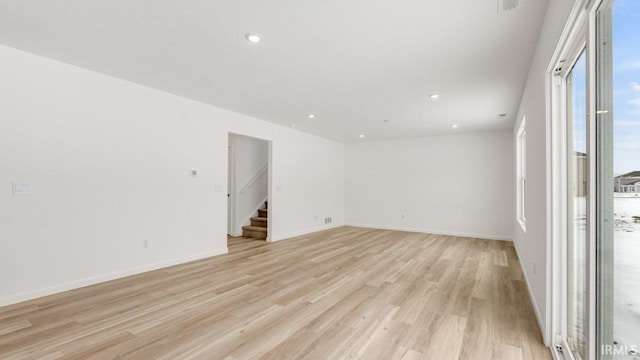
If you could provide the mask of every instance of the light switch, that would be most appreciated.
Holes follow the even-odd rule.
[[[223,190],[223,186],[220,184],[215,184],[214,188],[215,192],[222,192]]]
[[[28,183],[20,181],[13,181],[12,186],[13,194],[16,195],[26,195],[31,193],[31,187],[30,183]]]

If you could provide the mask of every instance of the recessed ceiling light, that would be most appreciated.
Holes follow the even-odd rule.
[[[359,136],[360,138],[364,138],[366,136],[364,134],[360,134]]]
[[[315,115],[313,114],[309,114],[306,116],[310,119],[314,119],[315,117]]]
[[[430,93],[429,98],[433,100],[438,99],[440,95],[438,94],[433,93],[435,94],[431,94]]]
[[[245,34],[245,36],[246,39],[251,42],[256,43],[261,41],[261,36],[257,34],[253,33],[249,33]]]
[[[457,128],[460,126],[458,124],[454,124],[450,126],[453,128]]]

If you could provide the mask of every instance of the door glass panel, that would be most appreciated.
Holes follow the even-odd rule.
[[[567,272],[567,296],[568,344],[577,359],[585,359],[586,282],[587,206],[587,147],[586,84],[586,57],[584,51],[579,57],[574,66],[567,76],[567,103],[568,107],[567,125],[568,145],[567,158],[568,190],[567,209],[568,213]]]
[[[598,329],[601,357],[607,359],[640,359],[640,302],[640,1],[634,0],[604,1],[598,10],[596,20],[596,80],[597,90],[596,103],[598,154],[598,187],[599,191],[598,200]]]

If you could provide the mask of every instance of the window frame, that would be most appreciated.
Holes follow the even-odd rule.
[[[526,232],[526,167],[527,163],[526,158],[526,116],[524,116],[519,126],[516,137],[516,174],[517,178],[516,191],[517,220],[523,232]]]
[[[547,96],[547,235],[547,328],[542,330],[547,343],[557,358],[576,360],[567,346],[567,289],[566,285],[567,265],[567,196],[568,192],[566,181],[568,179],[566,155],[567,144],[566,115],[566,84],[563,79],[567,71],[572,68],[574,56],[586,48],[587,60],[587,153],[592,155],[588,157],[587,168],[588,185],[587,190],[587,277],[586,306],[588,310],[585,321],[586,360],[601,359],[599,350],[604,342],[598,331],[603,319],[597,306],[602,301],[596,296],[599,288],[598,276],[598,257],[599,217],[600,207],[598,190],[602,183],[595,165],[602,155],[598,141],[598,125],[596,119],[596,63],[597,59],[596,36],[596,19],[600,6],[612,0],[576,0],[568,21],[548,65],[546,82]]]
[[[577,0],[569,17],[569,21],[547,68],[547,96],[548,100],[547,117],[548,170],[547,181],[548,211],[547,254],[548,268],[547,297],[548,325],[545,336],[557,357],[575,360],[567,343],[568,335],[567,279],[568,269],[568,193],[567,148],[568,150],[567,111],[569,99],[567,99],[567,76],[579,56],[587,47],[588,16],[585,6],[585,1]],[[590,359],[592,354],[589,337],[590,330],[588,326],[590,319],[587,319],[585,332],[587,352],[587,358]],[[587,67],[589,72],[589,55],[587,55]],[[588,295],[585,306],[590,307]],[[591,150],[588,143],[587,150]],[[587,79],[587,85],[591,80]],[[587,204],[591,203],[587,198]]]

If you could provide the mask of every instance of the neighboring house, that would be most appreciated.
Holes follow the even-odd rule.
[[[586,196],[587,192],[587,157],[586,153],[575,151],[573,160],[575,164],[571,166],[576,170],[572,177],[574,183],[573,187],[574,195],[580,197]]]
[[[614,178],[614,191],[622,193],[640,193],[640,171],[634,171],[629,173],[618,176]]]

